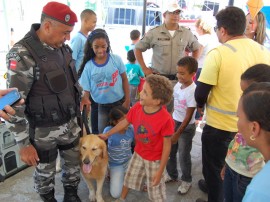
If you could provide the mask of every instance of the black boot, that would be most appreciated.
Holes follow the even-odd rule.
[[[54,196],[55,190],[53,189],[48,192],[49,193],[44,194],[40,194],[41,199],[45,202],[57,202],[57,201]]]
[[[65,186],[64,189],[64,197],[63,202],[81,202],[81,201],[78,195],[77,194],[77,187],[67,186]]]

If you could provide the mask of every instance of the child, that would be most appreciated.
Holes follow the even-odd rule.
[[[195,116],[196,102],[194,96],[196,85],[193,81],[193,77],[196,73],[198,66],[198,64],[195,58],[187,56],[179,60],[177,64],[177,74],[178,82],[174,88],[174,107],[173,118],[175,122],[175,132],[172,138],[172,143],[173,143],[171,151],[170,158],[167,165],[167,171],[170,177],[174,179],[178,179],[178,173],[176,163],[176,154],[178,149],[179,155],[179,161],[182,174],[181,178],[182,182],[178,189],[178,194],[186,194],[190,188],[192,179],[191,172],[191,157],[190,153],[192,148],[192,140],[195,135],[196,129],[195,120]]]
[[[71,43],[70,43],[72,50],[72,57],[75,61],[76,72],[77,71],[78,72],[83,59],[84,53],[84,48],[89,32],[93,31],[96,25],[97,20],[96,13],[93,11],[89,9],[86,9],[82,11],[80,16],[81,22],[81,27],[79,32],[71,39]]]
[[[104,139],[108,138],[113,134],[125,128],[130,124],[133,124],[135,133],[135,139],[136,143],[135,147],[135,151],[132,157],[125,176],[123,189],[122,190],[120,201],[125,201],[129,188],[140,190],[144,178],[146,178],[148,190],[148,195],[151,201],[166,201],[166,190],[163,173],[167,162],[171,147],[171,136],[173,133],[174,124],[170,114],[167,111],[164,105],[171,100],[173,90],[170,81],[165,77],[158,75],[151,75],[147,77],[140,95],[140,102],[136,103],[130,110],[127,115],[126,118],[105,134],[101,134],[100,137]]]
[[[130,33],[131,45],[127,46],[125,46],[125,47],[127,51],[132,50],[135,48],[135,44],[140,40],[140,36],[141,34],[139,30],[132,30]]]
[[[92,32],[96,26],[97,18],[96,14],[93,10],[89,9],[86,9],[81,12],[80,16],[81,22],[81,27],[79,32],[71,39],[71,43],[70,43],[72,51],[72,57],[75,61],[76,72],[77,71],[78,72],[84,56],[84,49],[87,38],[89,34],[89,32]],[[93,100],[91,96],[90,97],[91,105],[91,109],[90,116],[92,133],[94,134],[98,134],[99,133],[98,128],[98,104],[94,101]]]
[[[133,50],[129,50],[127,54],[127,60],[130,62],[124,66],[126,66],[127,76],[129,82],[130,94],[130,98],[131,106],[133,106],[138,100],[138,86],[140,83],[140,77],[144,77],[144,74],[141,68],[137,63],[136,65],[136,59]]]
[[[128,125],[127,127],[117,133],[114,134],[108,138],[108,150],[109,158],[110,180],[110,191],[111,195],[115,198],[119,198],[121,193],[125,174],[129,161],[132,155],[131,150],[131,143],[134,138],[134,130],[132,126]],[[110,121],[110,125],[104,129],[103,133],[105,133],[111,129],[116,125],[122,120],[124,119],[126,114],[127,114],[128,110],[122,106],[115,106],[111,111],[109,115]]]
[[[224,178],[224,195],[225,201],[241,202],[245,193],[247,186],[255,175],[261,170],[264,165],[264,159],[262,155],[258,150],[247,145],[246,141],[243,138],[243,134],[237,133],[234,138],[229,145],[227,155],[225,160],[226,164],[224,168],[221,173],[221,177]],[[243,91],[251,84],[256,82],[270,82],[270,66],[263,64],[259,64],[251,67],[244,72],[241,76],[241,81],[240,86]],[[223,175],[225,171],[225,176]]]
[[[270,82],[262,82],[260,83],[254,83],[247,88],[244,92],[239,102],[237,114],[239,118],[238,123],[238,131],[242,134],[244,139],[248,145],[257,149],[260,151],[264,158],[266,163],[265,165],[259,173],[255,175],[247,189],[244,197],[242,202],[249,202],[253,201],[260,202],[268,202],[270,199],[270,194],[269,190],[270,184],[269,178],[270,168],[270,127],[270,120],[269,116],[270,112]]]
[[[85,45],[84,56],[79,72],[78,71],[79,77],[81,74],[80,82],[84,92],[81,103],[81,111],[84,105],[89,106],[90,102],[89,98],[90,94],[95,102],[98,103],[98,127],[99,131],[103,131],[108,122],[108,115],[111,109],[116,106],[122,105],[128,109],[130,105],[129,88],[128,80],[126,74],[126,69],[120,57],[116,55],[110,53],[111,50],[110,43],[108,36],[105,30],[101,29],[95,29],[89,36]]]

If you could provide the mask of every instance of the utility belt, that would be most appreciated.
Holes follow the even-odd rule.
[[[124,103],[125,99],[125,97],[124,97],[118,101],[112,103],[104,104],[99,104],[100,106],[110,108],[121,105]]]
[[[165,77],[169,79],[170,80],[177,80],[177,78],[175,74],[169,75],[160,74],[160,75]]]
[[[50,163],[56,160],[58,153],[58,149],[61,150],[68,150],[77,146],[79,143],[80,136],[78,134],[78,137],[71,143],[64,145],[58,145],[54,148],[48,149],[50,150],[45,150],[38,148],[34,140],[34,128],[29,128],[30,138],[30,143],[33,145],[37,152],[39,158],[39,162],[42,163]]]

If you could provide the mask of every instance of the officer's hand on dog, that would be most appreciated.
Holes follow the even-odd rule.
[[[29,145],[29,146],[21,148],[20,152],[21,160],[27,164],[27,165],[32,166],[37,166],[39,159],[36,149],[31,145]]]

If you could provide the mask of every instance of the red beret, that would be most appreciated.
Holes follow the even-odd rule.
[[[43,8],[43,9],[42,13],[48,17],[67,25],[72,26],[74,26],[75,22],[77,22],[77,17],[75,13],[66,5],[58,2],[48,2]]]

